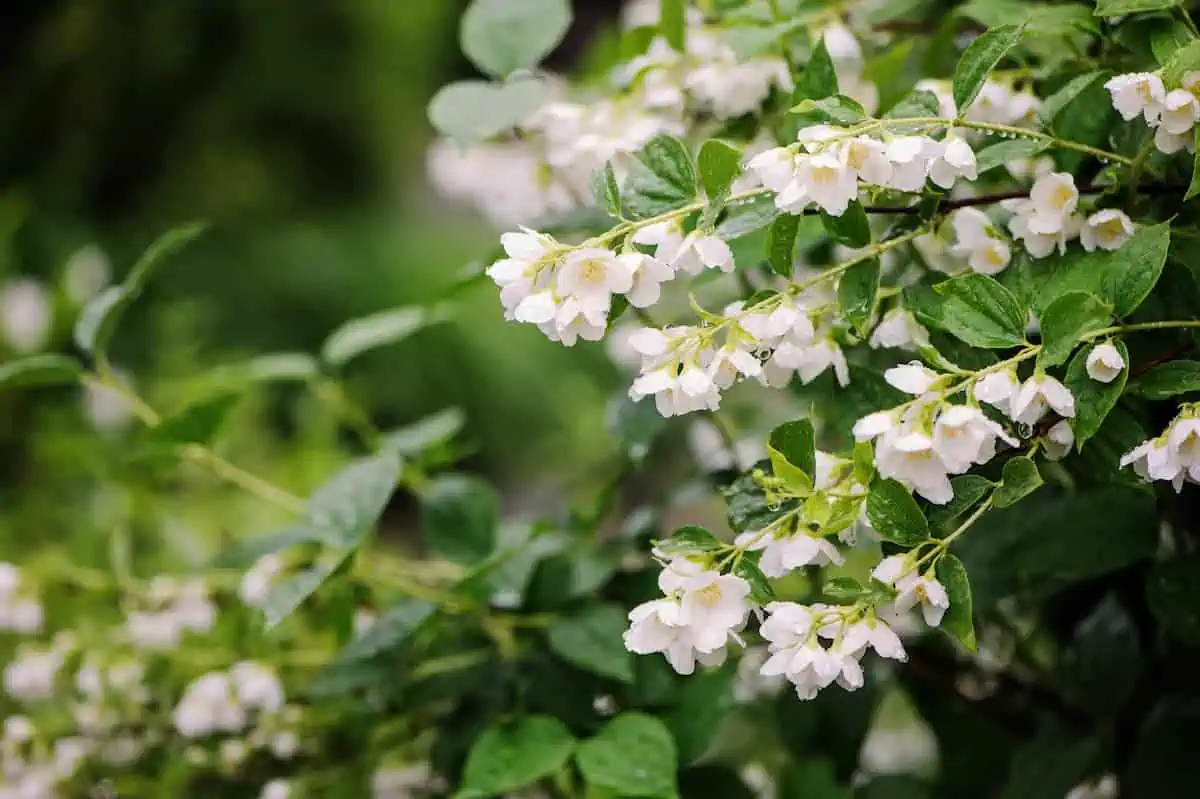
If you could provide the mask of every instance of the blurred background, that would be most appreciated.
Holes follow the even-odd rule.
[[[440,85],[474,73],[457,48],[457,24],[467,0],[327,0],[287,6],[250,0],[182,0],[150,4],[133,0],[20,0],[8,4],[0,38],[0,274],[5,329],[0,360],[37,350],[67,348],[79,305],[109,279],[118,280],[158,233],[192,220],[208,221],[210,232],[168,266],[122,324],[113,360],[154,399],[180,380],[248,354],[315,350],[332,329],[347,319],[400,305],[432,302],[451,286],[467,264],[494,251],[497,233],[465,211],[440,202],[426,186],[427,100]],[[565,462],[596,463],[610,444],[600,421],[605,400],[618,382],[597,344],[566,351],[526,326],[504,324],[493,290],[483,285],[472,287],[450,321],[355,362],[345,377],[352,393],[388,429],[453,405],[465,410],[472,468],[510,485],[549,475]],[[608,1],[577,3],[575,28],[548,65],[561,70],[586,61],[585,47],[601,47],[621,4]],[[45,393],[0,396],[0,443],[10,452],[28,442],[28,426],[48,400]],[[9,476],[26,462],[8,456]]]

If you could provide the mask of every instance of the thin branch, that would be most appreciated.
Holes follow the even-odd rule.
[[[944,202],[939,206],[938,211],[944,213],[962,208],[988,205],[1012,199],[1025,199],[1029,197],[1028,189],[983,195]],[[1150,196],[1159,196],[1182,193],[1186,190],[1187,186],[1151,184],[1139,187],[1138,193]],[[921,209],[917,206],[863,206],[867,214],[895,214],[906,215],[917,214]],[[1080,194],[1099,194],[1114,187],[1107,185],[1087,185],[1077,189]],[[814,215],[820,213],[819,208],[805,208],[803,215]]]

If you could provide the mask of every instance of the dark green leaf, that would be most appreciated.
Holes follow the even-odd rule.
[[[725,197],[730,187],[741,171],[741,151],[721,140],[711,139],[704,142],[699,151],[697,161],[701,183],[710,201]]]
[[[940,104],[935,94],[926,90],[918,90],[910,93],[897,102],[883,117],[890,119],[904,119],[917,117],[940,116]]]
[[[830,124],[840,126],[850,126],[865,121],[869,118],[858,102],[841,94],[817,100],[807,99],[792,107],[791,112],[800,116],[799,122],[803,124]]]
[[[503,78],[519,70],[532,68],[553,51],[570,27],[572,16],[570,0],[474,0],[461,19],[460,44],[464,53],[482,71],[496,77]]]
[[[821,216],[825,229],[833,239],[839,243],[852,248],[859,248],[866,247],[871,241],[871,233],[869,220],[865,210],[861,203],[856,200],[849,204],[845,213],[840,216],[834,217],[822,211]]]
[[[774,593],[770,583],[757,564],[756,558],[747,553],[734,565],[733,574],[746,581],[750,587],[750,600],[759,605],[765,605],[774,600]]]
[[[1158,621],[1169,635],[1188,646],[1200,646],[1200,556],[1189,555],[1168,560],[1155,566],[1147,578],[1146,589],[1148,605]]]
[[[721,743],[720,739],[714,740],[716,734],[737,704],[734,695],[734,687],[737,671],[735,664],[728,663],[722,668],[705,670],[682,681],[682,687],[677,704],[666,720],[677,745],[681,764],[686,765],[705,759],[710,750]]]
[[[1069,292],[1058,297],[1045,308],[1039,318],[1043,349],[1039,355],[1039,360],[1043,365],[1052,366],[1065,362],[1084,334],[1105,327],[1111,321],[1112,305],[1093,295],[1081,292]]]
[[[1191,179],[1187,190],[1184,197],[1185,202],[1200,194],[1200,156],[1194,156],[1193,161],[1193,169]],[[1200,127],[1193,130],[1193,142],[1200,141]],[[1196,149],[1200,152],[1200,148]]]
[[[422,600],[409,598],[401,600],[384,611],[378,618],[361,636],[350,643],[338,654],[335,663],[372,658],[397,648],[422,624],[435,612],[436,606]]]
[[[466,421],[464,412],[458,408],[449,408],[384,435],[381,447],[406,457],[415,457],[437,446],[447,443],[462,429]]]
[[[847,320],[852,323],[860,336],[866,337],[869,329],[869,322],[872,317],[879,286],[880,272],[880,264],[878,258],[870,258],[855,265],[844,272],[838,282],[837,290],[839,303]]]
[[[1100,744],[1095,738],[1082,738],[1074,732],[1046,730],[1020,748],[1012,762],[1010,778],[1001,795],[1001,799],[1062,799],[1092,771],[1100,753]]]
[[[772,195],[764,194],[727,206],[725,218],[715,229],[716,234],[727,241],[745,237],[768,226],[781,213],[776,206]]]
[[[439,312],[419,307],[404,307],[348,321],[333,332],[327,339],[322,347],[322,359],[331,366],[340,367],[356,357],[368,351],[400,342],[422,328],[443,318]]]
[[[895,480],[878,478],[872,485],[867,500],[867,514],[871,524],[883,539],[907,548],[915,546],[929,539],[928,523],[916,501],[905,487]]]
[[[982,34],[969,45],[956,66],[953,82],[953,94],[955,105],[962,115],[974,100],[991,72],[1005,56],[1021,39],[1023,32],[1023,25],[1002,25],[991,28]]]
[[[557,617],[548,630],[549,648],[567,662],[585,671],[630,684],[634,678],[632,655],[624,645],[623,634],[627,626],[626,614],[621,606],[608,603],[591,605],[576,613]]]
[[[1097,81],[1104,82],[1110,73],[1097,71],[1075,77],[1059,90],[1044,100],[1038,112],[1039,117],[1043,125],[1048,129],[1057,131],[1059,127],[1057,123],[1059,116],[1064,113],[1069,114],[1074,112],[1074,105],[1081,94]]]
[[[423,530],[426,543],[432,551],[451,560],[468,565],[477,563],[487,557],[494,549],[498,516],[498,501],[494,491],[486,482],[464,475],[447,475],[435,479],[426,488],[421,496]]]
[[[953,499],[946,505],[932,507],[929,512],[929,522],[934,525],[948,525],[963,514],[989,493],[994,485],[991,481],[981,476],[968,474],[955,477],[950,481],[954,494]]]
[[[1095,14],[1102,17],[1113,16],[1123,16],[1129,14],[1168,9],[1179,5],[1181,0],[1097,0]]]
[[[952,554],[946,554],[937,562],[936,573],[937,579],[945,588],[950,601],[950,605],[939,627],[959,640],[969,650],[976,651],[976,638],[973,623],[971,590],[966,569],[960,559]]]
[[[206,231],[205,223],[193,223],[168,231],[151,244],[131,269],[124,282],[125,286],[136,291],[144,287],[161,263],[184,248]]]
[[[640,713],[624,713],[611,721],[593,738],[582,743],[577,751],[577,763],[586,783],[598,789],[606,790],[619,797],[644,797],[648,799],[674,799],[678,795],[676,783],[676,748],[669,729],[658,719]]]
[[[1044,141],[1018,138],[1001,141],[986,147],[976,153],[976,162],[978,173],[982,174],[992,169],[1006,164],[1011,161],[1031,158],[1045,150],[1047,146]]]
[[[606,161],[604,165],[593,171],[591,187],[593,196],[598,207],[602,208],[614,217],[619,217],[621,212],[620,190],[611,161]]]
[[[789,214],[776,216],[768,231],[767,256],[768,262],[775,273],[785,278],[790,278],[795,266],[795,244],[799,229],[800,217]]]
[[[0,388],[16,388],[71,384],[77,382],[83,376],[83,367],[77,359],[68,356],[49,354],[33,356],[0,364]]]
[[[1004,464],[1001,482],[993,494],[993,504],[999,508],[1007,507],[1016,503],[1042,486],[1044,482],[1033,459],[1022,456],[1011,459]]]
[[[1200,391],[1200,361],[1176,360],[1155,366],[1139,378],[1133,386],[1133,390],[1140,395],[1152,400],[1161,400],[1185,393]]]
[[[728,520],[732,529],[739,532],[747,530],[759,530],[785,513],[790,509],[789,503],[782,505],[776,503],[768,504],[763,491],[755,482],[751,473],[745,473],[732,484],[722,490],[726,503]]]
[[[160,423],[149,431],[145,441],[152,446],[176,446],[190,444],[206,445],[212,442],[225,420],[240,397],[235,393],[223,393],[194,402],[178,413],[165,417]]]
[[[330,553],[322,558],[318,563],[273,585],[264,601],[263,608],[266,629],[271,630],[289,616],[331,576],[338,570],[350,553]]]
[[[309,498],[306,512],[312,528],[320,532],[325,542],[333,546],[347,548],[357,547],[371,531],[383,512],[399,480],[400,470],[399,458],[394,452],[384,451],[377,455],[359,460],[342,469],[316,490]]]
[[[637,152],[621,192],[626,214],[629,218],[640,220],[680,208],[696,198],[696,176],[690,155],[682,142],[671,136],[662,135],[653,139]]]
[[[1086,347],[1080,350],[1070,362],[1064,382],[1075,399],[1075,416],[1071,424],[1074,433],[1076,449],[1082,450],[1084,444],[1096,434],[1122,394],[1129,372],[1129,355],[1124,343],[1118,340],[1113,342],[1127,366],[1118,376],[1108,383],[1093,380],[1087,373],[1086,361],[1091,349]]]
[[[663,431],[666,421],[658,412],[653,401],[646,400],[634,402],[626,392],[622,391],[609,401],[606,411],[606,427],[623,454],[633,463],[640,463],[649,452],[652,444]]]
[[[658,547],[668,554],[682,554],[706,552],[718,549],[723,545],[714,535],[705,528],[697,525],[685,525],[675,530],[670,538],[660,543]]]
[[[798,101],[805,99],[816,100],[836,95],[839,90],[836,72],[823,38],[816,45],[799,79],[794,99]]]
[[[995,280],[981,274],[971,274],[943,282],[935,286],[935,290],[946,298],[941,324],[946,330],[971,346],[990,348],[1004,348],[1022,345],[1025,339],[1024,335],[1027,313],[1015,297]]]
[[[553,717],[529,715],[520,718],[512,724],[491,726],[482,733],[471,748],[463,773],[461,787],[457,796],[461,799],[489,797],[528,787],[540,780],[556,773],[567,763],[575,746],[575,741],[569,730],[559,721]]]
[[[782,774],[780,795],[781,799],[851,799],[851,790],[838,779],[833,762],[825,758],[804,759],[789,766]]]
[[[786,462],[807,476],[810,487],[816,475],[815,454],[815,437],[812,423],[807,418],[781,424],[773,430],[769,439],[769,447],[781,456]],[[777,470],[775,476],[780,476]]]
[[[1109,716],[1116,713],[1133,688],[1142,666],[1142,659],[1138,630],[1131,616],[1115,595],[1109,594],[1079,626],[1063,659],[1061,684],[1068,697],[1099,716]]]
[[[1127,316],[1139,307],[1157,283],[1165,264],[1170,242],[1170,226],[1168,221],[1157,225],[1139,228],[1133,237],[1118,249],[1109,254],[1105,283],[1108,290],[1107,298],[1112,301],[1117,317]]]
[[[549,88],[543,80],[522,78],[503,85],[474,80],[460,81],[443,86],[431,99],[427,111],[430,122],[440,133],[462,145],[467,145],[491,138],[515,128],[545,102]]]

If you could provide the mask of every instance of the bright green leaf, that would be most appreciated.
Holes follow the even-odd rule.
[[[798,101],[805,99],[817,100],[835,95],[839,92],[837,75],[823,38],[816,45],[798,81],[794,99]]]
[[[572,16],[570,0],[474,0],[461,19],[460,43],[464,53],[485,73],[502,78],[522,69],[528,69],[537,65],[554,50],[570,27]]]
[[[971,346],[989,348],[1007,348],[1021,345],[1025,339],[1026,311],[1015,297],[994,279],[980,274],[970,274],[940,283],[933,288],[946,299],[943,308],[942,325],[946,330]]]
[[[421,307],[404,307],[348,321],[333,332],[322,346],[322,359],[331,366],[339,367],[368,351],[400,342],[425,326],[441,320],[441,314]]]
[[[660,0],[660,30],[662,35],[675,51],[681,53],[685,52],[687,28],[686,24],[687,4],[686,0]]]
[[[1039,362],[1048,367],[1065,362],[1084,334],[1106,327],[1111,320],[1112,306],[1094,295],[1081,292],[1069,292],[1058,297],[1045,308],[1039,318],[1043,349],[1039,355]]]
[[[995,506],[1001,508],[1013,505],[1039,488],[1044,482],[1033,459],[1022,456],[1011,459],[1004,464],[1001,482],[994,492],[992,500]]]
[[[720,140],[710,139],[703,143],[698,153],[697,162],[701,184],[710,201],[725,197],[731,185],[740,173],[742,154],[740,150]]]
[[[1015,25],[1003,25],[991,28],[982,34],[969,45],[959,61],[953,79],[953,95],[955,104],[961,115],[975,99],[991,72],[1005,56],[1020,40],[1023,34],[1023,26]]]
[[[851,126],[865,121],[869,118],[859,103],[851,98],[839,94],[818,100],[806,99],[790,109],[792,113],[800,115],[799,123],[807,125],[824,123],[840,126]]]
[[[1076,449],[1081,450],[1086,442],[1099,431],[1104,421],[1115,406],[1125,387],[1129,371],[1129,355],[1124,343],[1118,340],[1113,342],[1126,365],[1119,375],[1106,384],[1088,376],[1086,362],[1092,347],[1082,347],[1069,364],[1064,383],[1075,399],[1075,416],[1071,423],[1075,438]],[[1200,368],[1197,372],[1197,387],[1200,388]]]
[[[212,561],[212,568],[221,569],[231,568],[244,569],[250,567],[261,558],[296,546],[322,543],[322,538],[319,532],[305,526],[299,525],[235,542],[230,548],[223,551]]]
[[[789,214],[784,214],[776,217],[769,227],[767,245],[767,259],[773,271],[782,277],[790,278],[795,265],[795,245],[800,223],[800,217]]]
[[[916,501],[907,489],[897,481],[889,479],[877,479],[871,486],[867,501],[867,512],[869,521],[883,539],[904,547],[913,547],[930,539],[928,523]]]
[[[670,538],[660,543],[658,547],[668,554],[680,554],[697,553],[715,550],[720,548],[723,544],[712,533],[705,528],[697,525],[685,525],[675,530]]]
[[[620,606],[610,603],[592,604],[576,613],[557,617],[547,632],[550,649],[567,662],[584,671],[630,684],[634,678],[632,655],[624,645],[623,634],[628,625],[625,610]]]
[[[853,324],[859,335],[865,337],[869,328],[869,322],[872,317],[878,292],[880,276],[880,261],[876,258],[870,258],[859,263],[848,269],[838,280],[837,289],[839,303],[847,320]]]
[[[1186,393],[1200,391],[1200,362],[1188,360],[1175,360],[1155,366],[1139,378],[1132,388],[1138,394],[1152,400],[1162,400]]]
[[[462,799],[470,797],[489,797],[528,787],[560,770],[567,762],[575,746],[575,740],[564,724],[553,717],[529,715],[519,718],[514,723],[494,725],[485,730],[471,747],[463,773],[460,792],[456,795]]]
[[[940,624],[940,628],[956,638],[971,651],[976,650],[976,637],[973,624],[972,597],[967,572],[961,560],[949,552],[938,561],[936,569],[936,577],[946,590],[950,604]]]
[[[638,713],[624,713],[612,720],[593,738],[582,743],[577,751],[577,763],[586,782],[595,788],[605,790],[618,797],[643,797],[647,799],[675,799],[679,793],[676,784],[676,748],[669,729],[656,718]]]
[[[679,139],[660,134],[636,152],[621,193],[626,216],[637,221],[680,208],[695,199],[697,190],[697,178],[688,149]]]
[[[18,388],[73,384],[83,376],[83,367],[77,359],[68,356],[49,354],[29,357],[0,364],[0,388]]]
[[[780,477],[788,484],[799,483],[799,487],[804,488],[803,494],[811,490],[815,477],[815,440],[813,426],[808,419],[800,419],[780,425],[773,430],[770,436],[768,445],[775,476]]]
[[[432,551],[451,560],[468,565],[478,563],[494,550],[499,512],[498,500],[491,486],[476,478],[463,475],[445,475],[430,482],[421,495],[422,525],[426,543]]]
[[[305,382],[319,376],[319,364],[313,357],[305,353],[278,353],[255,357],[243,362],[224,366],[214,369],[207,377],[213,384],[225,386],[280,382]]]
[[[179,412],[166,417],[146,434],[147,443],[152,445],[175,446],[191,444],[207,445],[213,440],[240,397],[237,393],[222,393],[196,401]]]
[[[1115,16],[1122,16],[1130,14],[1169,9],[1180,5],[1180,0],[1097,0],[1095,14],[1102,17]]]

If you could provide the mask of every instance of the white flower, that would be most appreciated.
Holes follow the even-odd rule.
[[[629,304],[636,308],[645,308],[653,306],[661,298],[661,284],[675,278],[675,272],[667,265],[650,256],[637,252],[620,255],[618,260],[623,262],[633,275],[632,287],[627,294]]]
[[[936,145],[936,155],[929,166],[929,177],[935,184],[944,189],[951,189],[959,177],[974,181],[978,175],[975,154],[967,142],[960,137],[948,135],[945,140]]]
[[[1194,136],[1185,134],[1173,134],[1163,127],[1158,127],[1155,132],[1154,142],[1156,147],[1160,152],[1170,155],[1185,149],[1190,153],[1195,151]]]
[[[1161,480],[1171,482],[1176,491],[1180,491],[1188,471],[1182,467],[1168,443],[1165,436],[1143,443],[1122,456],[1119,464],[1121,468],[1132,465],[1136,473],[1145,480]]]
[[[877,443],[875,452],[876,464],[880,476],[895,479],[935,504],[947,504],[953,497],[953,490],[950,484],[947,467],[935,450],[932,436],[918,432],[905,433],[900,428],[894,428],[883,434]]]
[[[0,287],[0,334],[9,348],[19,354],[26,354],[40,350],[46,346],[50,336],[53,317],[50,299],[42,285],[34,279],[17,278]]]
[[[270,781],[264,785],[259,795],[259,799],[288,799],[291,795],[291,786],[286,780],[277,778]]]
[[[1036,232],[1030,226],[1031,219],[1029,201],[1023,200],[1017,202],[1024,205],[1023,209],[1009,221],[1009,229],[1013,236],[1020,239],[1027,252],[1034,258],[1043,258],[1049,256],[1056,248],[1061,255],[1065,252],[1068,239],[1075,235],[1082,226],[1082,220],[1076,215],[1071,215],[1066,218],[1061,229],[1054,233],[1045,234]],[[1011,207],[1006,200],[1000,204]]]
[[[1182,135],[1188,133],[1200,116],[1200,100],[1190,91],[1183,89],[1176,89],[1167,93],[1163,103],[1161,115],[1161,128],[1172,135]]]
[[[1112,774],[1106,774],[1099,778],[1080,783],[1071,789],[1063,799],[1117,799],[1120,794],[1120,787],[1116,776]]]
[[[1020,391],[1020,384],[1014,372],[1010,369],[988,374],[977,380],[974,385],[973,392],[975,399],[992,405],[1004,413],[1011,416],[1012,405]]]
[[[180,734],[187,738],[203,737],[214,732],[238,732],[246,725],[246,713],[239,704],[230,677],[226,672],[210,672],[195,679],[187,686],[172,715],[173,725]]]
[[[634,232],[633,239],[637,243],[656,246],[655,258],[674,272],[678,270],[697,275],[705,268],[717,268],[729,273],[734,268],[733,255],[727,244],[717,236],[696,231],[684,235],[678,219],[649,225]]]
[[[1011,416],[1017,422],[1030,425],[1035,424],[1045,415],[1047,409],[1051,409],[1060,416],[1071,419],[1075,414],[1075,400],[1070,391],[1058,379],[1045,375],[1034,375],[1024,383],[1013,402]]]
[[[1043,443],[1043,449],[1048,459],[1053,460],[1060,460],[1068,455],[1075,442],[1074,432],[1069,422],[1064,419],[1055,424],[1048,430]]]
[[[797,202],[802,209],[805,200],[813,202],[832,216],[842,216],[851,202],[857,198],[858,186],[855,170],[833,152],[823,152],[797,158],[796,180],[777,198],[777,203],[786,210],[797,210]],[[800,190],[798,196],[792,198],[793,186]]]
[[[777,537],[766,535],[759,531],[748,531],[738,536],[735,543],[752,551],[763,550],[759,566],[766,577],[781,578],[800,568],[810,565],[823,566],[832,564],[839,565],[844,564],[844,557],[825,537],[810,535],[803,531],[798,532],[791,536]]]
[[[896,421],[895,414],[887,411],[882,411],[870,414],[860,419],[854,424],[852,432],[856,441],[861,442],[874,439],[896,428]]]
[[[551,290],[543,290],[526,296],[517,303],[512,315],[513,319],[519,322],[535,324],[544,324],[554,319],[558,311],[558,305]]]
[[[693,575],[682,576],[678,590],[680,594],[678,622],[691,628],[694,646],[702,652],[712,652],[724,647],[730,634],[743,626],[750,611],[749,595],[751,587],[745,580],[734,575],[705,570]]]
[[[1162,112],[1166,91],[1161,79],[1158,75],[1151,73],[1131,73],[1113,77],[1105,83],[1105,88],[1111,93],[1113,106],[1127,122],[1141,114],[1149,123],[1157,120]]]
[[[863,59],[863,54],[861,46],[855,36],[846,26],[839,22],[835,22],[826,26],[817,33],[816,37],[823,39],[827,53],[836,66],[845,67],[861,66]]]
[[[607,324],[607,308],[599,308],[583,302],[572,296],[563,301],[553,320],[538,326],[548,338],[561,342],[565,346],[574,346],[580,338],[589,341],[598,341],[603,338]]]
[[[903,136],[892,139],[887,146],[887,156],[893,167],[890,186],[900,191],[917,192],[923,190],[928,172],[930,156],[937,150],[937,143],[927,137],[919,136]]]
[[[1126,365],[1121,354],[1113,344],[1107,342],[1094,347],[1089,353],[1086,360],[1086,370],[1091,379],[1104,383],[1112,382],[1124,369]]]
[[[912,395],[920,395],[926,393],[942,376],[924,366],[918,361],[912,361],[906,364],[887,369],[884,374],[885,379],[890,385],[899,390]]]
[[[1066,229],[1068,219],[1074,212],[1078,204],[1079,194],[1071,174],[1060,172],[1053,172],[1038,178],[1031,189],[1029,198],[1031,211],[1027,223],[1029,232],[1039,235],[1051,235],[1060,233]]]
[[[3,681],[5,691],[17,701],[28,702],[49,699],[54,695],[55,685],[59,671],[62,667],[65,653],[53,648],[46,650],[21,647],[4,668]]]
[[[885,621],[876,618],[867,618],[846,626],[843,632],[843,648],[849,653],[858,653],[869,647],[873,649],[882,657],[902,661],[906,660],[907,656],[900,638]]]
[[[697,661],[704,665],[718,665],[724,660],[725,652],[723,647],[711,652],[698,652],[694,644],[692,630],[680,621],[680,604],[671,599],[658,599],[635,607],[629,614],[631,626],[624,634],[624,642],[627,649],[637,654],[663,653],[669,663],[676,672],[686,675],[694,673]]]
[[[1117,209],[1105,209],[1089,216],[1080,231],[1080,242],[1086,251],[1091,252],[1098,248],[1109,251],[1117,250],[1135,233],[1135,227],[1127,214]]]
[[[739,377],[757,377],[762,371],[762,366],[759,360],[747,346],[745,342],[730,341],[716,351],[709,367],[709,374],[713,382],[721,388],[727,388],[733,385]]]
[[[783,192],[795,178],[796,168],[796,156],[790,149],[779,147],[763,152],[751,159],[747,164],[748,168],[757,174],[759,180],[763,186],[778,194]]]
[[[88,244],[75,251],[68,259],[63,280],[64,289],[69,300],[76,305],[82,305],[98,293],[109,284],[111,275],[111,264],[105,252],[97,244]]]
[[[942,410],[935,421],[933,435],[933,449],[951,473],[963,473],[973,465],[986,463],[994,456],[997,437],[1012,446],[1017,446],[1018,442],[1006,434],[1002,427],[986,417],[978,408],[965,405],[952,405]]]
[[[582,248],[572,250],[565,255],[556,274],[557,293],[561,296],[574,297],[583,309],[608,311],[613,294],[623,294],[633,287],[633,266],[629,261],[619,258],[611,251],[601,248]]]
[[[760,627],[760,634],[768,641],[771,654],[760,670],[761,675],[768,677],[784,675],[794,684],[798,696],[805,700],[814,698],[819,691],[836,680],[849,691],[862,686],[863,676],[857,657],[862,653],[848,651],[842,641],[825,650],[816,638],[813,628],[825,610],[825,606],[815,605],[810,608],[788,602],[775,602],[766,606],[767,618]]]
[[[858,136],[845,142],[842,149],[842,158],[857,174],[862,181],[879,186],[886,186],[890,184],[893,172],[893,166],[887,155],[887,147],[881,141],[865,136]]]
[[[757,110],[768,97],[774,84],[790,90],[793,84],[786,65],[780,58],[762,57],[741,64],[731,59],[707,63],[689,72],[684,81],[685,88],[692,93],[702,106],[709,108],[718,119],[732,119]]]
[[[284,565],[283,557],[277,553],[268,553],[257,560],[244,574],[239,584],[239,596],[245,605],[255,608],[262,608],[276,577],[282,572]]]
[[[913,317],[911,313],[902,307],[896,307],[886,312],[870,336],[869,344],[872,349],[890,348],[914,349],[928,342],[928,333]]]
[[[797,344],[787,340],[780,344],[769,363],[787,370],[796,370],[802,382],[806,385],[832,367],[839,385],[844,386],[849,383],[849,367],[839,346],[829,338],[825,338],[812,344]]]
[[[270,669],[251,661],[241,661],[232,666],[229,672],[238,702],[244,709],[266,713],[275,713],[283,707],[285,697],[282,686],[277,677]]]
[[[891,556],[882,560],[872,572],[872,577],[886,584],[894,586],[899,593],[893,605],[897,613],[903,613],[920,604],[925,621],[930,626],[938,626],[950,604],[946,590],[937,579],[918,573],[915,558],[910,554]]]
[[[1180,417],[1173,422],[1167,434],[1167,442],[1171,455],[1172,461],[1177,464],[1180,469],[1188,470],[1189,474],[1195,479],[1200,476],[1200,419],[1189,417]]]
[[[950,216],[950,221],[955,237],[953,252],[957,255],[966,256],[976,249],[985,245],[994,238],[994,228],[988,215],[978,208],[966,207],[954,211]]]

